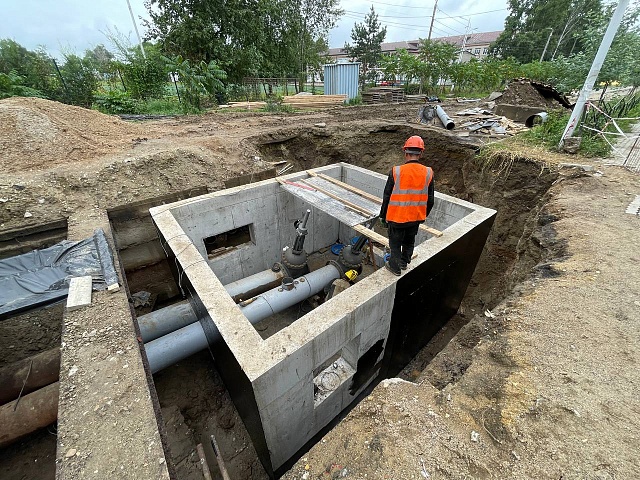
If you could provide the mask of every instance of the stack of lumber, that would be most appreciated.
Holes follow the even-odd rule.
[[[399,103],[405,101],[405,95],[403,89],[398,87],[376,87],[368,89],[362,96],[364,104],[383,103]]]
[[[245,101],[241,102],[230,102],[225,105],[220,105],[219,108],[243,108],[252,110],[256,110],[264,108],[266,106],[266,102],[262,101]]]
[[[314,109],[335,107],[343,105],[347,99],[347,95],[342,94],[340,95],[307,95],[297,95],[283,97],[283,105],[290,105],[295,108],[300,109]]]

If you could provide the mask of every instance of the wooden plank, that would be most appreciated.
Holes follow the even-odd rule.
[[[389,247],[389,240],[385,237],[372,230],[367,228],[362,225],[356,225],[352,227],[356,232],[367,237],[372,240],[385,246],[385,247]]]
[[[339,196],[308,182],[302,179],[298,181],[308,185],[322,193],[328,196],[337,200],[341,203],[354,210],[366,216],[376,215],[375,214],[367,210],[362,207],[339,197]]]
[[[257,182],[275,177],[276,175],[276,171],[275,167],[270,169],[264,170],[256,173],[248,174],[232,178],[224,181],[225,188],[231,188],[239,186]]]
[[[360,224],[370,219],[370,216],[365,216],[361,213],[351,209],[339,201],[334,199],[323,193],[318,191],[314,187],[313,191],[294,185],[286,183],[286,181],[277,177],[276,180],[281,184],[283,189],[301,199],[305,202],[326,213],[340,222],[350,227],[354,225]],[[299,182],[295,180],[294,184]]]
[[[337,180],[324,174],[318,174],[307,169],[307,173],[311,176],[318,177],[340,186],[344,188],[360,195],[366,198],[379,204],[382,204],[382,199],[343,182]],[[419,228],[437,237],[440,237],[444,234],[440,231],[431,227],[421,224]]]
[[[438,230],[431,227],[429,227],[423,224],[422,224],[418,227],[421,229],[435,236],[436,237],[441,237],[443,234],[443,232]]]
[[[357,194],[318,177],[310,177],[312,178],[305,179],[306,183],[311,185],[315,188],[319,188],[338,197],[343,203],[351,203],[372,214],[377,214],[381,207],[376,203]]]
[[[340,181],[325,174],[318,174],[314,172],[307,170],[308,174],[315,177],[319,177],[332,183],[348,190],[372,201],[379,204],[382,204],[382,199],[372,194],[366,192],[350,185],[346,183]]]
[[[89,305],[91,304],[92,280],[92,276],[85,276],[72,278],[70,282],[66,307],[69,312]]]

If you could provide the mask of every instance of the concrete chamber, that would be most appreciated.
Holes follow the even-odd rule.
[[[150,209],[179,286],[186,295],[199,322],[190,328],[199,340],[195,347],[185,340],[185,348],[209,348],[267,472],[274,477],[282,473],[298,451],[356,399],[367,386],[382,378],[395,375],[458,310],[497,212],[436,192],[435,205],[426,223],[444,233],[438,237],[420,229],[414,259],[400,278],[382,268],[360,277],[356,283],[264,340],[249,320],[251,310],[260,310],[260,319],[281,307],[268,307],[280,299],[277,288],[237,305],[224,286],[267,270],[282,258],[283,247],[292,245],[293,224],[306,210],[310,210],[304,249],[308,255],[329,249],[337,240],[346,245],[363,223],[376,215],[387,176],[342,163],[313,170],[350,186],[346,191],[333,182],[321,182],[305,171],[280,178],[296,185],[267,180]],[[248,226],[251,239],[227,249],[224,254],[208,255],[205,239]],[[345,272],[326,267],[317,277],[326,284]],[[296,302],[317,291],[322,295],[323,286],[304,286],[309,289]],[[376,246],[372,252],[379,268],[384,251]],[[322,381],[331,372],[331,384]],[[314,188],[300,188],[303,182]],[[182,338],[195,335],[190,330]]]

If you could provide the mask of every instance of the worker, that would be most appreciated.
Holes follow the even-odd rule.
[[[424,222],[432,209],[434,202],[434,189],[433,170],[429,167],[424,166],[420,162],[424,149],[424,141],[420,136],[414,135],[407,139],[403,147],[405,162],[402,166],[394,166],[389,174],[384,191],[380,215],[383,226],[387,226],[391,254],[389,260],[385,262],[385,267],[396,276],[401,276],[401,270],[405,270],[411,261],[415,244],[415,240],[420,224]]]

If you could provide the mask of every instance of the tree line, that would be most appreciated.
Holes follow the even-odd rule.
[[[100,45],[81,54],[65,53],[62,60],[53,59],[43,48],[29,50],[9,38],[0,40],[0,98],[15,95],[37,96],[88,107],[93,105],[111,113],[129,113],[140,110],[155,99],[178,97],[183,109],[197,110],[209,103],[224,101],[226,96],[237,97],[242,91],[242,79],[250,76],[273,77],[297,77],[302,84],[309,72],[318,71],[326,60],[328,34],[342,14],[338,0],[218,0],[186,2],[175,0],[146,0],[149,15],[143,51],[117,33],[109,35],[112,49]],[[615,5],[601,0],[509,0],[509,12],[504,30],[485,59],[460,62],[460,47],[437,40],[421,40],[418,55],[402,50],[384,56],[380,47],[387,34],[372,6],[363,23],[354,23],[350,43],[344,44],[348,55],[361,63],[361,86],[375,82],[382,75],[389,80],[403,79],[407,89],[428,93],[442,91],[441,80],[448,78],[458,92],[487,92],[501,87],[507,79],[522,76],[551,83],[564,92],[581,87]],[[599,81],[606,86],[617,82],[635,86],[640,83],[640,35],[638,29],[639,6],[636,2],[627,13],[600,74]]]

